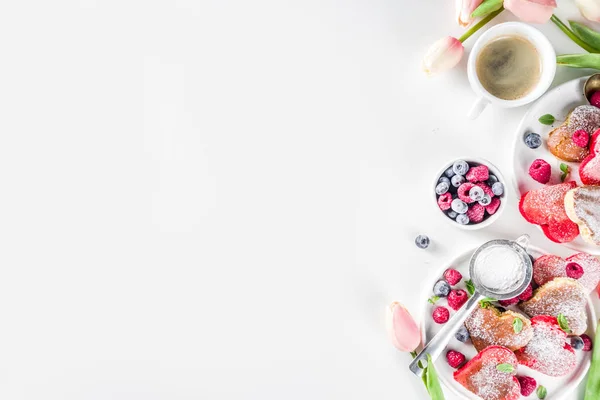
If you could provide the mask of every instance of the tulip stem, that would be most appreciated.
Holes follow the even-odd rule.
[[[587,51],[591,53],[597,53],[597,50],[593,48],[583,41],[560,20],[557,16],[553,14],[551,18],[552,22],[560,29],[573,41],[582,48]]]
[[[501,8],[489,14],[484,18],[474,25],[463,34],[458,40],[462,43],[465,41],[482,27],[485,25],[502,12],[504,9],[502,6]]]

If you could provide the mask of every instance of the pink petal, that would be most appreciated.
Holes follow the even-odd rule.
[[[394,302],[387,309],[386,323],[389,336],[394,346],[401,351],[407,352],[415,350],[419,345],[421,340],[419,328],[407,309],[403,307],[400,303]]]
[[[461,42],[456,38],[448,36],[437,41],[430,47],[423,60],[423,70],[429,75],[435,74],[449,69],[455,66],[461,59],[464,52],[464,48]]]
[[[504,7],[524,22],[542,24],[550,20],[551,17],[556,6],[555,0],[504,0]]]
[[[600,22],[600,0],[576,0],[576,4],[583,16],[588,20],[596,22]]]
[[[469,25],[472,21],[471,15],[474,10],[481,4],[483,0],[456,0],[456,11],[458,24],[465,27]]]

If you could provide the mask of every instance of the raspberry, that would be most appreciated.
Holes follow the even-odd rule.
[[[600,108],[600,91],[595,91],[592,95],[590,99],[590,104],[592,105]]]
[[[550,181],[551,173],[551,166],[545,161],[541,159],[536,159],[531,165],[529,169],[529,175],[535,180],[540,183],[545,184]]]
[[[588,335],[584,334],[583,334],[580,336],[584,343],[583,350],[584,351],[588,351],[592,350],[593,346],[591,339]]]
[[[446,358],[449,365],[453,368],[457,368],[462,364],[465,362],[465,356],[461,353],[457,351],[453,350],[449,350],[446,354]]]
[[[462,278],[462,274],[458,271],[450,268],[445,271],[443,275],[445,280],[452,286],[456,285],[460,282]]]
[[[457,310],[466,302],[468,298],[467,294],[464,290],[460,289],[454,289],[456,290],[452,290],[448,296],[448,306],[454,310]]]
[[[568,277],[574,279],[578,279],[582,277],[584,273],[584,271],[582,267],[578,264],[573,262],[571,262],[566,265],[566,273]]]
[[[475,186],[473,183],[464,183],[458,187],[457,193],[459,198],[460,199],[466,203],[473,203],[474,201],[468,194],[471,189]]]
[[[499,303],[504,307],[505,307],[516,304],[519,302],[519,298],[517,297],[514,298],[505,300],[499,300]]]
[[[442,306],[440,306],[435,308],[432,315],[434,322],[441,324],[446,323],[449,319],[449,313],[448,309]]]
[[[501,204],[501,200],[497,197],[493,197],[490,204],[486,206],[485,207],[486,212],[487,211],[489,215],[492,215],[496,213]]]
[[[466,213],[469,218],[471,222],[476,223],[482,222],[484,218],[485,212],[485,207],[478,203],[475,203],[470,206]]]
[[[583,148],[587,148],[587,147],[589,143],[589,135],[585,130],[581,129],[576,131],[575,131],[572,136],[572,141],[579,147]]]
[[[524,292],[519,295],[518,298],[519,301],[526,301],[530,299],[533,295],[533,289],[531,284],[529,284],[527,288],[524,291]]]
[[[525,397],[526,397],[533,393],[537,386],[537,383],[535,379],[531,377],[525,376],[520,376],[516,377],[518,378],[521,388],[521,395]]]
[[[439,197],[437,201],[439,208],[444,211],[450,209],[452,201],[452,197],[451,193],[447,192]]]
[[[467,174],[466,175],[466,179],[470,182],[482,182],[488,180],[489,176],[489,171],[488,167],[484,165],[482,165],[475,167],[471,168]]]

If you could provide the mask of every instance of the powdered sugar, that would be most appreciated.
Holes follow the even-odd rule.
[[[525,266],[520,256],[514,250],[509,247],[503,246],[491,246],[484,249],[477,257],[474,271],[477,275],[478,281],[487,289],[499,294],[509,293],[515,290],[523,281],[525,273]]]
[[[600,245],[600,187],[596,186],[590,186],[588,187],[582,187],[577,189],[574,194],[574,210],[578,218],[584,222],[589,232],[591,239]]]
[[[600,109],[594,106],[588,105],[582,105],[575,108],[569,116],[568,119],[568,129],[574,132],[577,130],[582,129],[591,134],[600,127]]]
[[[533,331],[528,318],[521,314],[509,310],[501,314],[493,305],[486,308],[477,307],[464,323],[469,332],[472,342],[476,349],[480,351],[491,345],[498,345],[503,346],[511,350],[516,350],[525,346],[532,339]],[[516,333],[513,326],[515,318],[522,320],[522,328],[520,332]]]

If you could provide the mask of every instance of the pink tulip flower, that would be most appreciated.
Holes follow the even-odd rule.
[[[523,22],[542,24],[549,21],[557,5],[555,0],[504,0],[504,8],[510,11]]]
[[[576,0],[576,4],[580,11],[583,16],[587,19],[594,22],[600,22],[600,0]]]
[[[405,352],[414,351],[419,345],[421,341],[420,332],[419,328],[407,309],[403,307],[400,303],[394,302],[387,309],[386,323],[388,332],[393,345],[399,350]]]
[[[474,19],[470,16],[476,8],[481,4],[483,0],[456,0],[456,10],[457,20],[458,24],[464,27],[468,26]]]
[[[463,44],[456,38],[448,36],[437,41],[430,47],[423,60],[423,68],[426,73],[430,75],[447,70],[455,66],[462,58],[464,51]]]

